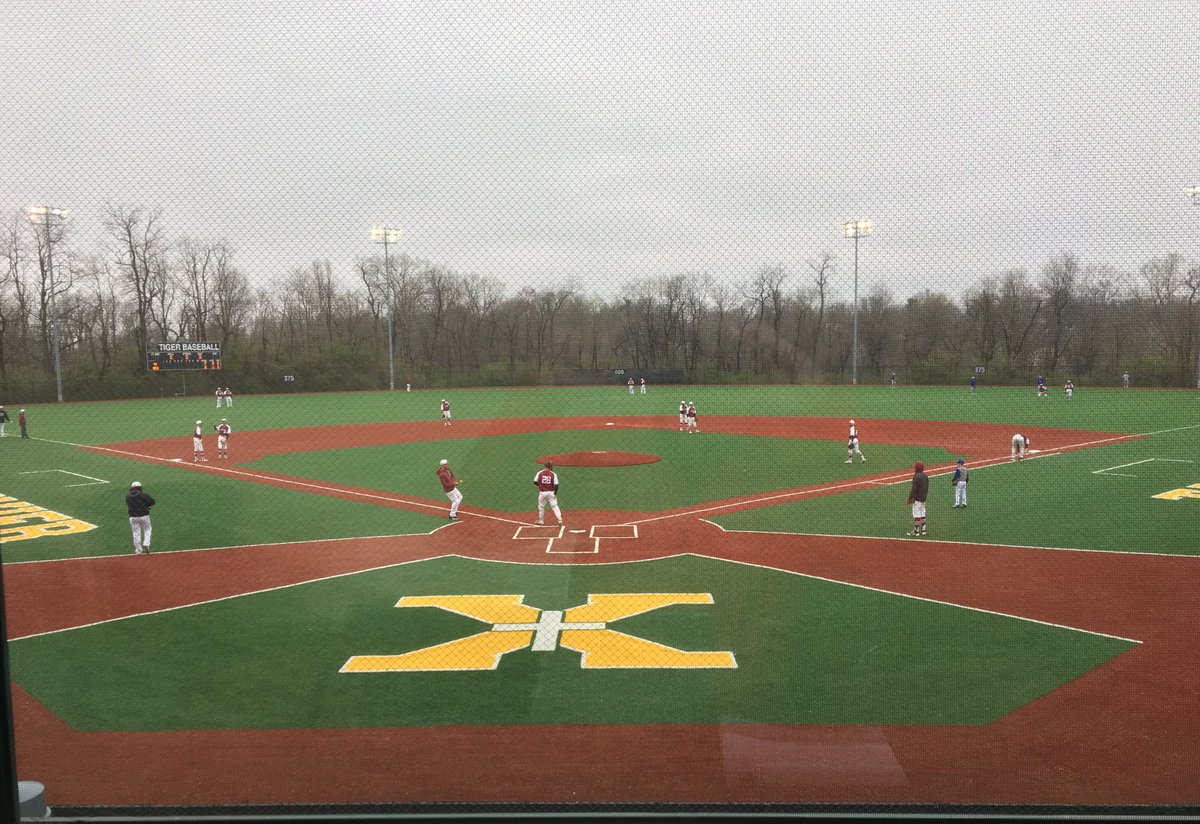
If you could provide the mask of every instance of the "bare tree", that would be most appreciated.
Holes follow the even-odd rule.
[[[1051,260],[1044,269],[1040,286],[1046,311],[1042,314],[1046,332],[1045,340],[1047,355],[1046,366],[1047,372],[1055,372],[1062,357],[1069,345],[1073,334],[1076,286],[1080,271],[1078,260],[1072,254],[1063,254],[1061,257]]]
[[[116,206],[110,204],[106,207],[103,222],[111,242],[110,251],[133,304],[134,322],[134,338],[139,364],[145,361],[154,305],[158,292],[164,285],[162,261],[165,255],[161,210],[140,207]]]
[[[814,371],[814,380],[818,361],[818,348],[825,319],[827,292],[830,280],[835,270],[836,258],[831,251],[824,251],[817,257],[808,261],[808,265],[813,273],[813,282],[817,306],[816,317],[813,325],[811,341],[811,360]]]

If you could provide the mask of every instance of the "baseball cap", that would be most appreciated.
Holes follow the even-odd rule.
[[[23,413],[26,411],[23,407],[22,409],[18,410]]]
[[[443,459],[439,461],[440,465],[446,465],[448,464],[448,460],[444,459]]]
[[[131,484],[131,488],[141,488],[142,486],[141,482],[139,481],[133,481]]]
[[[855,424],[855,420],[854,419],[850,419],[849,423],[852,425]]]
[[[200,420],[196,420],[195,424],[200,424],[203,422]]]
[[[961,458],[960,458],[955,462],[958,464],[965,464],[965,460]]]
[[[924,470],[926,468],[922,462],[916,462],[914,465],[914,470],[919,472]]]
[[[222,418],[221,421],[223,422],[227,422],[227,418]]]

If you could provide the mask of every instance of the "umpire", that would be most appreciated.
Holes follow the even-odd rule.
[[[138,480],[131,483],[130,491],[125,500],[127,505],[135,554],[140,555],[149,553],[150,548],[152,525],[151,527],[150,508],[156,504],[156,500],[143,490],[142,485]]]

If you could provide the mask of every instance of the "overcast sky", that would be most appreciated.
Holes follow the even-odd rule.
[[[862,289],[884,282],[901,296],[928,286],[958,292],[963,281],[1017,267],[1037,273],[1052,254],[1073,250],[1085,264],[1108,264],[1133,273],[1149,257],[1175,250],[1200,258],[1200,207],[1191,206],[1182,189],[1200,180],[1200,12],[1194,2],[713,2],[249,2],[8,0],[0,5],[0,205],[5,214],[39,201],[68,207],[80,249],[99,236],[104,203],[161,205],[172,236],[229,240],[242,267],[262,284],[322,257],[349,283],[355,259],[374,253],[366,233],[378,221],[403,228],[402,250],[464,272],[494,275],[514,284],[574,281],[603,295],[631,279],[698,271],[735,279],[768,264],[803,271],[804,260],[827,248],[839,255],[841,277],[852,273],[852,243],[839,235],[839,223],[858,214],[874,219],[878,231],[859,246]]]

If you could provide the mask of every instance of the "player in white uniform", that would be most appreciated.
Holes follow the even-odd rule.
[[[214,426],[217,433],[217,459],[224,459],[228,460],[228,438],[231,432],[231,428],[227,422],[227,419],[222,418],[220,423]]]
[[[442,399],[441,406],[442,419],[445,426],[451,426],[451,412],[450,405],[446,399]]]
[[[647,393],[647,387],[645,378],[640,378],[640,393],[644,395]]]
[[[225,401],[225,406],[228,408],[232,407],[232,403],[233,393],[229,387],[225,387],[223,392],[223,396]]]
[[[634,381],[632,377],[630,377],[627,382],[628,390],[630,395],[634,395],[635,391],[634,386],[635,386]]]
[[[852,418],[849,422],[848,455],[845,463],[849,464],[852,463],[853,455],[856,454],[860,457],[861,462],[865,463],[865,457],[859,447],[859,439],[855,422]]]
[[[223,396],[223,388],[218,386],[215,391],[216,407],[218,409],[220,409]]]
[[[1065,385],[1064,388],[1065,395],[1068,400],[1072,398],[1074,386],[1072,381],[1068,380]]]
[[[202,421],[197,419],[193,433],[193,458],[194,462],[207,462],[207,458],[204,455],[204,449],[202,439]]]
[[[686,402],[681,402],[679,406],[679,431],[685,431],[687,424],[687,406]]]
[[[1013,436],[1012,440],[1010,461],[1024,460],[1026,449],[1030,444],[1031,440],[1019,433]]]
[[[686,413],[686,423],[688,433],[697,432],[698,428],[697,413],[693,402],[688,402]]]
[[[533,482],[538,490],[537,508],[538,514],[537,525],[544,525],[544,513],[546,506],[550,506],[560,526],[563,524],[563,518],[557,499],[557,493],[559,486],[559,479],[554,471],[552,462],[546,461],[543,468],[536,473]]]

